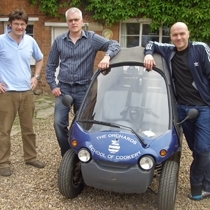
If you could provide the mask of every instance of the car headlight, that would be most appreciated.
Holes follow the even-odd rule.
[[[139,166],[144,170],[150,170],[154,165],[154,161],[153,157],[149,156],[143,156],[139,161]]]
[[[90,160],[91,156],[90,152],[85,148],[83,148],[79,150],[78,155],[79,160],[83,162],[88,162]]]

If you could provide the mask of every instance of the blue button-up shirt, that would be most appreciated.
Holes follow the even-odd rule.
[[[74,44],[69,37],[69,32],[63,34],[57,37],[54,42],[51,48],[48,59],[46,67],[46,79],[52,90],[57,87],[55,77],[55,73],[58,66],[59,68],[59,72],[57,78],[60,82],[64,83],[73,84],[77,83],[78,84],[89,84],[93,74],[94,62],[97,51],[103,51],[107,53],[112,58],[119,52],[120,48],[119,43],[113,40],[109,40],[90,31],[82,31],[81,37],[77,40],[78,41]]]

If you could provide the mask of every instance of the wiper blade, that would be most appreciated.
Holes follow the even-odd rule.
[[[103,121],[89,120],[77,120],[77,122],[91,123],[95,124],[104,125],[112,127],[120,128],[120,125],[112,123],[105,122]]]
[[[118,128],[123,128],[129,130],[136,135],[136,136],[139,140],[139,141],[142,145],[144,148],[148,145],[147,144],[142,137],[137,134],[133,129],[127,126],[122,125],[114,123],[110,123],[102,121],[92,120],[77,120],[77,122],[90,123],[102,125],[113,127]]]

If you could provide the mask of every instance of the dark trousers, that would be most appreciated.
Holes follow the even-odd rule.
[[[206,106],[194,106],[178,105],[178,113],[180,121],[181,121],[186,117],[187,113],[190,108],[195,108],[199,111],[199,115],[197,119],[193,121],[187,120],[182,125],[184,134],[186,138],[189,147],[192,152],[193,159],[192,163],[190,167],[190,177],[191,191],[192,195],[197,195],[201,194],[201,190],[210,192],[210,107]]]
[[[61,155],[63,156],[68,149],[70,149],[70,146],[68,140],[68,133],[69,119],[69,115],[70,107],[67,107],[62,104],[62,99],[64,95],[71,95],[73,98],[73,102],[74,110],[75,114],[78,110],[81,104],[88,87],[88,85],[78,85],[72,86],[68,84],[61,83],[60,85],[60,89],[62,93],[63,94],[58,97],[57,97],[55,102],[54,121],[54,127],[56,135],[59,145],[61,149]]]

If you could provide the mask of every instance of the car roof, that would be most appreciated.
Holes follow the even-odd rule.
[[[110,64],[115,66],[116,65],[120,63],[130,63],[143,64],[144,56],[144,49],[143,47],[137,46],[138,47],[126,48],[121,48],[120,52],[112,59],[111,58]],[[155,54],[153,55],[156,63],[156,67],[165,73],[168,74],[168,72],[166,64],[164,59],[159,54]]]

